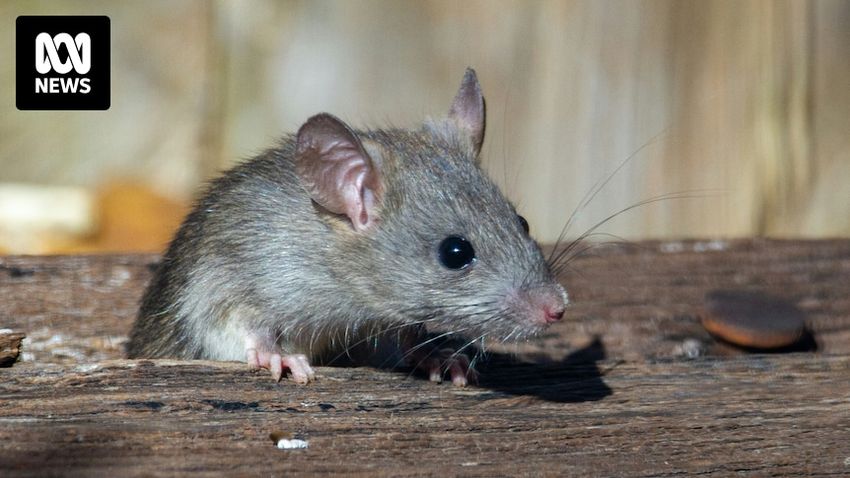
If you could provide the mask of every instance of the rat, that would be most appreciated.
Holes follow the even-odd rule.
[[[213,179],[175,234],[145,293],[126,348],[130,358],[174,358],[246,361],[252,369],[266,368],[278,382],[286,369],[297,384],[315,380],[313,365],[329,363],[364,343],[377,347],[390,342],[401,351],[403,359],[438,383],[447,375],[459,386],[475,380],[475,370],[461,349],[443,348],[427,334],[433,330],[476,339],[514,340],[531,337],[562,318],[568,301],[566,291],[556,280],[537,243],[529,235],[528,224],[481,169],[479,156],[485,133],[485,101],[474,69],[468,68],[446,118],[425,121],[419,129],[354,129],[328,112],[310,117],[294,135],[284,135],[279,145]]]

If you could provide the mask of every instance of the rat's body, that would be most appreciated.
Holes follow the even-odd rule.
[[[429,123],[418,130],[355,131],[328,114],[312,117],[294,136],[286,137],[279,147],[237,167],[213,181],[172,242],[145,295],[128,346],[129,357],[167,357],[246,360],[253,366],[269,368],[276,378],[288,367],[297,381],[306,382],[314,377],[309,362],[331,360],[355,345],[376,340],[379,335],[397,337],[415,363],[437,380],[448,369],[455,383],[465,383],[468,363],[461,354],[427,358],[429,351],[415,346],[430,325],[471,337],[515,338],[532,334],[562,316],[566,300],[564,291],[553,279],[537,245],[527,234],[513,207],[480,171],[476,159],[483,138],[484,106],[475,74],[469,69],[447,120]]]

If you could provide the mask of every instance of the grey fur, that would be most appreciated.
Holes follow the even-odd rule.
[[[346,216],[328,213],[311,200],[295,173],[295,136],[286,136],[280,145],[214,179],[175,236],[145,295],[127,347],[129,357],[169,357],[244,360],[243,343],[223,343],[248,332],[270,333],[286,353],[304,353],[313,360],[326,361],[345,353],[346,348],[388,330],[418,331],[420,325],[460,333],[468,337],[521,338],[541,329],[525,317],[520,297],[542,292],[567,297],[553,278],[537,244],[523,231],[515,210],[476,164],[476,147],[451,121],[428,122],[418,130],[383,129],[355,132],[378,164],[384,189],[377,227],[363,233],[353,231]],[[475,246],[477,261],[465,270],[449,270],[438,263],[437,246],[448,235],[463,235]]]

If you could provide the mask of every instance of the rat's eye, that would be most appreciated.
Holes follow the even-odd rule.
[[[440,262],[446,267],[450,269],[462,269],[470,265],[475,259],[475,252],[471,244],[465,238],[458,236],[449,236],[440,243],[438,251]]]
[[[525,233],[528,234],[530,230],[529,224],[527,220],[522,216],[518,215],[518,219]]]

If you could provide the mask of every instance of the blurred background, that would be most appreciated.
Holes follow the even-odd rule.
[[[426,116],[441,116],[446,112],[467,65],[476,68],[488,102],[488,128],[483,155],[483,166],[527,217],[538,240],[553,242],[572,213],[577,215],[567,235],[574,238],[612,214],[648,199],[673,196],[620,214],[600,230],[626,238],[827,237],[850,235],[850,0],[731,1],[722,0],[446,1],[89,1],[78,2],[6,0],[0,4],[0,72],[0,253],[49,253],[163,249],[203,181],[272,145],[282,132],[293,131],[310,115],[327,110],[356,126],[377,125],[415,126]],[[19,111],[15,108],[14,51],[15,17],[22,15],[95,14],[112,18],[112,107],[107,111]]]

